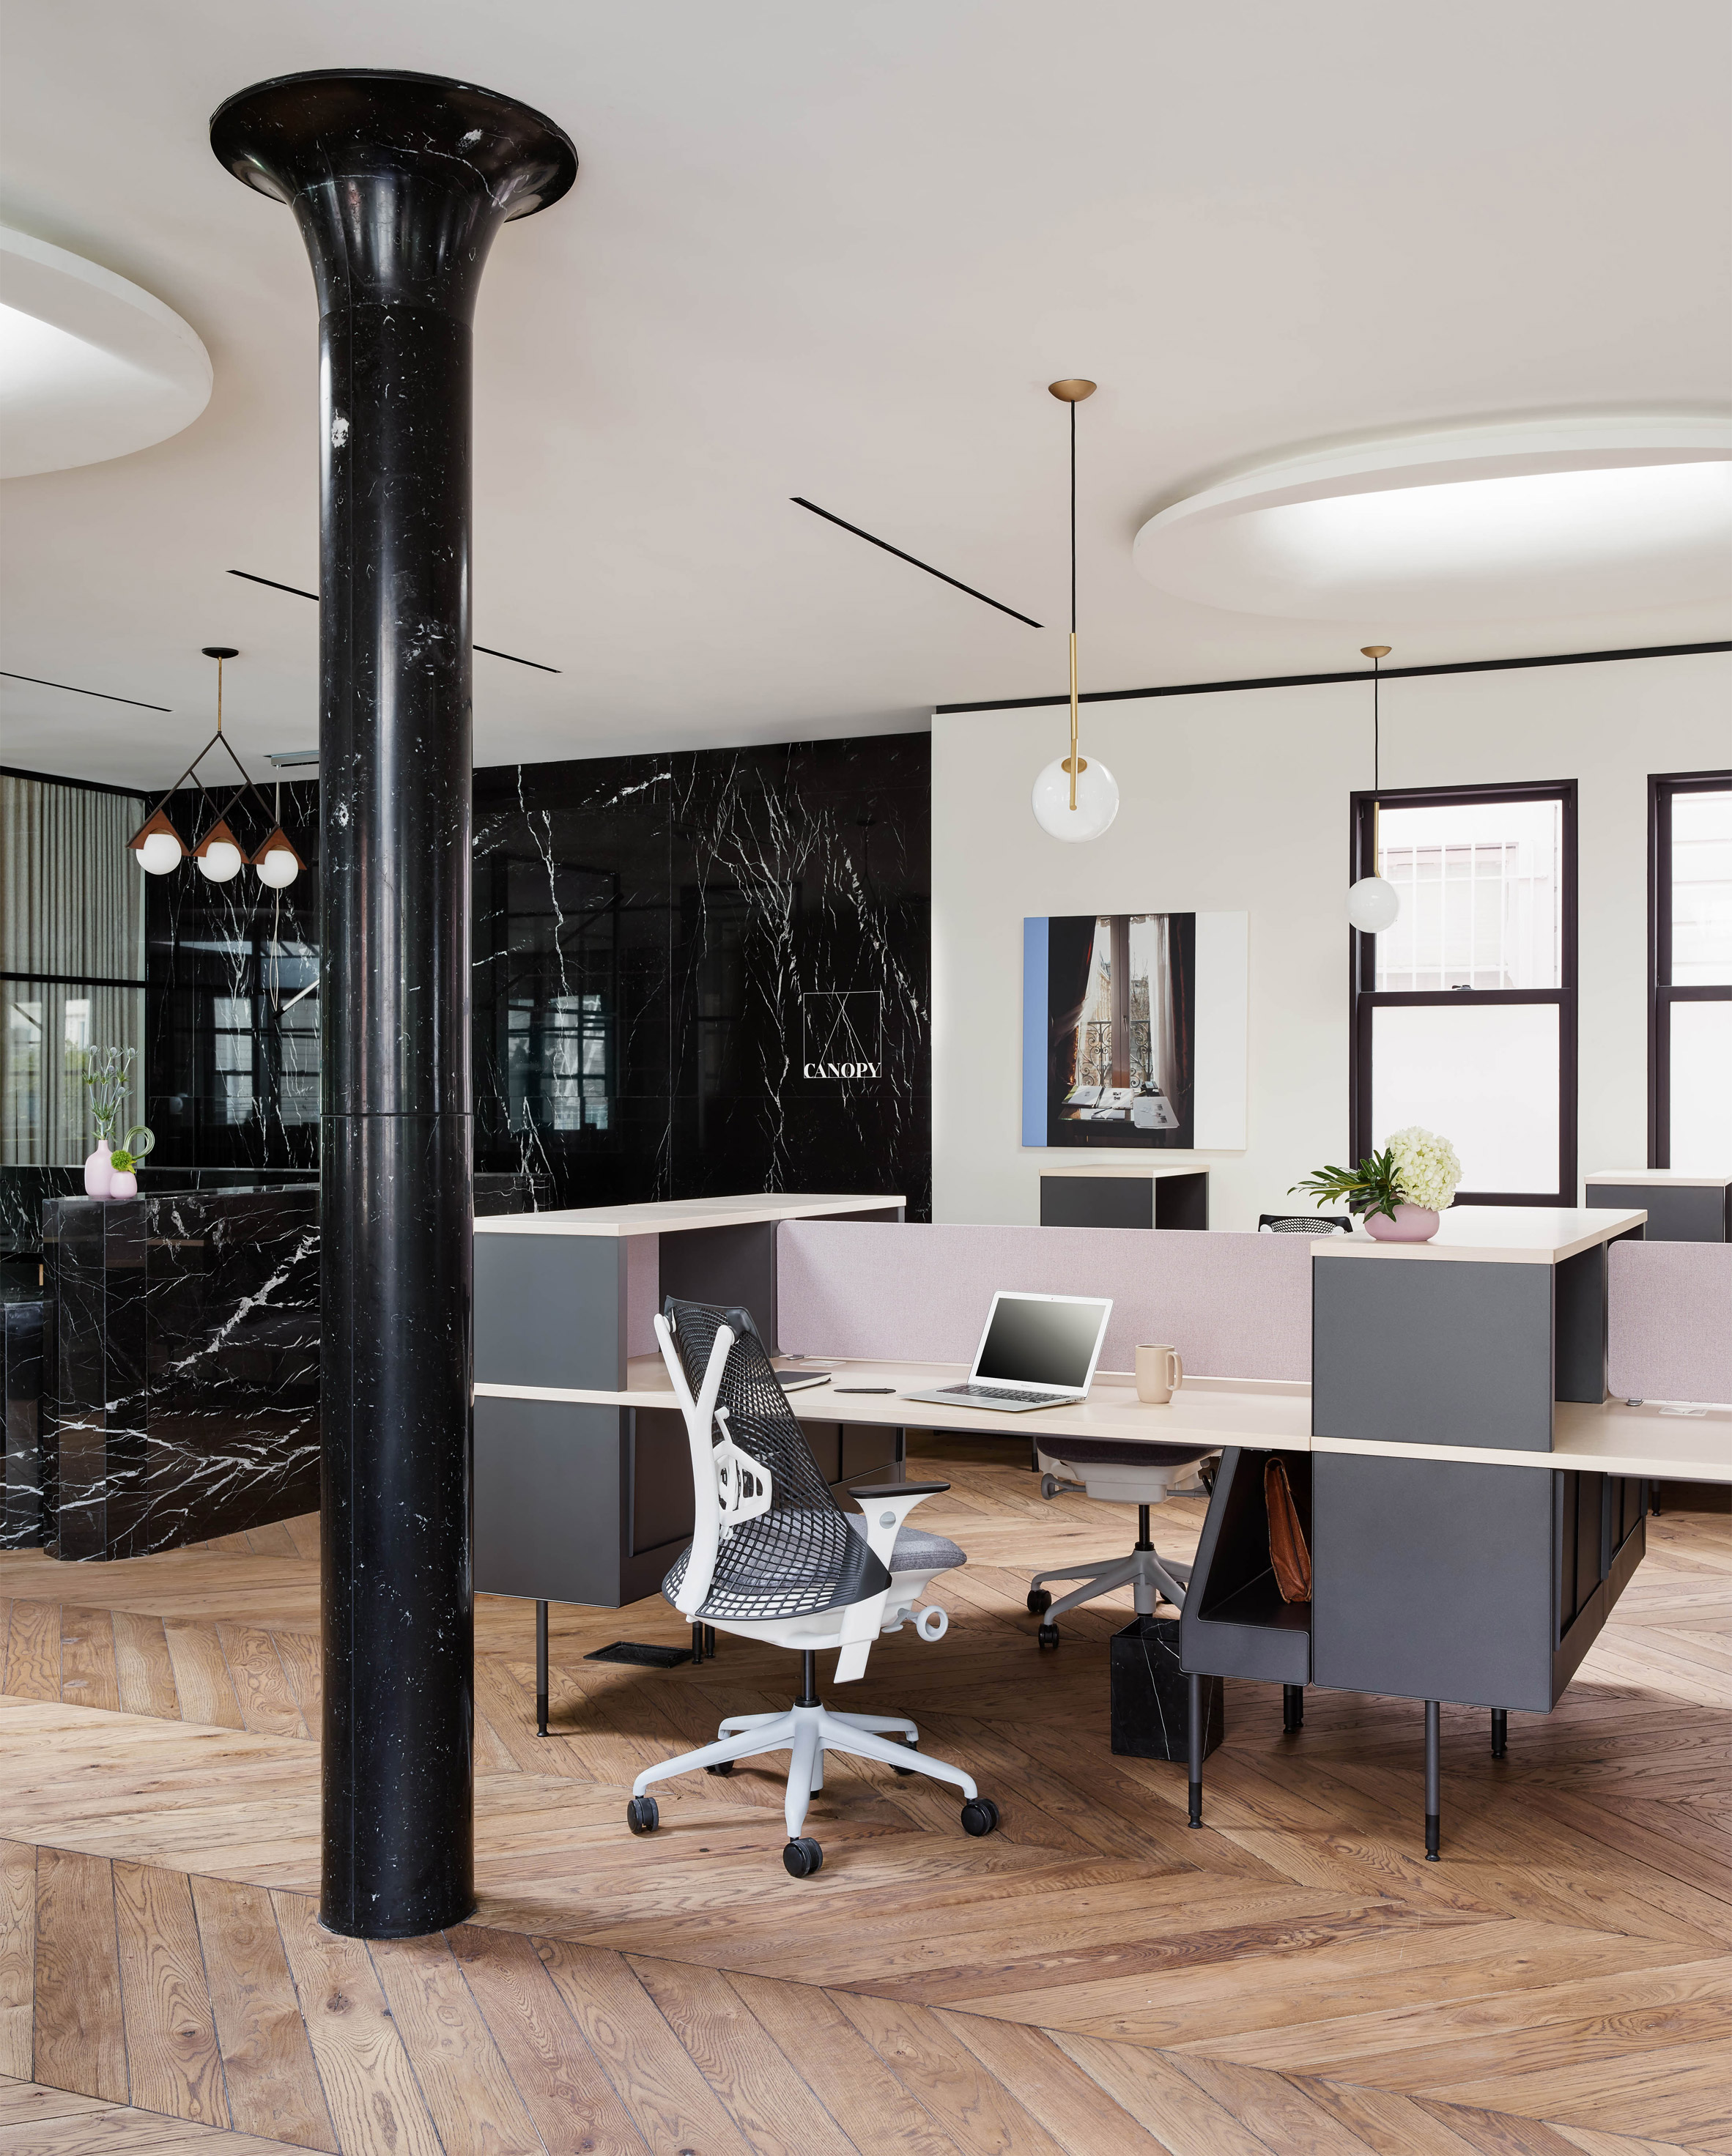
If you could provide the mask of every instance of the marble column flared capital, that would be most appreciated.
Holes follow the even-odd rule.
[[[498,227],[553,203],[573,186],[578,159],[568,136],[529,106],[470,84],[404,71],[318,70],[273,80],[235,94],[218,108],[210,122],[211,146],[220,162],[249,187],[293,207],[312,261],[321,311],[368,302],[427,306],[469,322],[491,238]]]

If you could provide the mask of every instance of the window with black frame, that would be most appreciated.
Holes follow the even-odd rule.
[[[1653,776],[1649,780],[1649,1166],[1686,1173],[1732,1173],[1732,770]]]
[[[1354,1159],[1383,1148],[1390,1133],[1416,1124],[1450,1139],[1463,1164],[1457,1203],[1574,1205],[1576,1185],[1576,793],[1573,783],[1396,791],[1353,796],[1353,878],[1373,873],[1374,855],[1401,900],[1396,922],[1377,936],[1349,931],[1354,1043],[1349,1097]]]

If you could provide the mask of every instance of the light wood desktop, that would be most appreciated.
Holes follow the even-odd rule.
[[[967,1365],[809,1358],[834,1373],[829,1383],[789,1394],[789,1404],[802,1420],[867,1425],[897,1424],[960,1435],[1140,1438],[1163,1444],[1193,1441],[1298,1452],[1335,1452],[1393,1458],[1442,1459],[1540,1469],[1575,1469],[1652,1478],[1732,1482],[1732,1406],[1683,1412],[1652,1403],[1559,1403],[1553,1449],[1545,1452],[1313,1437],[1310,1431],[1311,1388],[1303,1383],[1187,1377],[1170,1403],[1159,1407],[1138,1401],[1129,1373],[1100,1372],[1085,1402],[1015,1416],[983,1408],[903,1401],[902,1395],[964,1380]],[[476,1395],[600,1406],[672,1409],[676,1402],[659,1356],[630,1359],[625,1389],[616,1391],[477,1384]],[[777,1357],[780,1369],[800,1367],[790,1358]],[[847,1389],[890,1387],[889,1394]]]

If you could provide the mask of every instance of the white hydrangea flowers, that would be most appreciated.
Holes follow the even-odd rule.
[[[1387,1138],[1386,1147],[1394,1156],[1395,1178],[1402,1199],[1411,1204],[1439,1211],[1450,1207],[1462,1173],[1460,1160],[1449,1140],[1416,1125],[1395,1132]]]

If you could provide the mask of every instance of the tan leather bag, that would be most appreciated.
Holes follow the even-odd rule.
[[[1265,1465],[1265,1495],[1269,1527],[1270,1558],[1282,1600],[1288,1604],[1308,1604],[1312,1600],[1313,1574],[1311,1559],[1284,1465],[1278,1458],[1271,1457]]]

